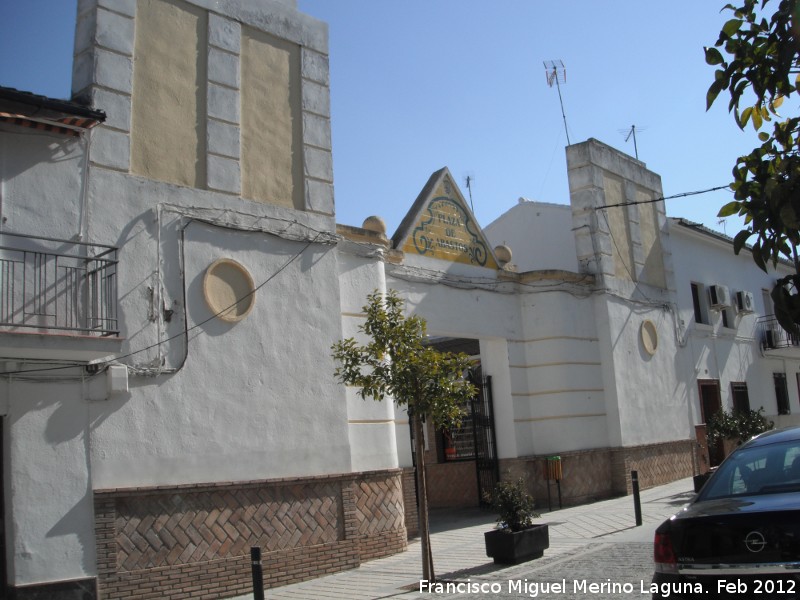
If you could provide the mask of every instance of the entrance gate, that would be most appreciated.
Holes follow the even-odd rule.
[[[491,376],[483,377],[480,368],[472,375],[472,382],[478,389],[478,394],[471,400],[471,412],[473,429],[475,460],[477,475],[478,492],[479,502],[482,507],[490,505],[485,496],[492,493],[499,479],[499,470],[494,422]]]

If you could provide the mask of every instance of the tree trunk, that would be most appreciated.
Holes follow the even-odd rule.
[[[424,444],[424,436],[422,419],[415,413],[413,420],[415,443],[416,465],[416,475],[419,510],[419,523],[421,542],[422,566],[422,578],[430,582],[435,580],[430,542],[430,532],[429,527],[427,493],[425,473]]]

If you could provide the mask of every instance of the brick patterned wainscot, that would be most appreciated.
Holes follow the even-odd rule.
[[[401,470],[397,470],[298,479],[169,487],[102,490],[95,492],[96,537],[100,596],[105,599],[154,598],[169,600],[197,598],[222,598],[252,592],[250,546],[261,546],[265,586],[274,587],[356,567],[363,561],[403,551],[407,546]]]
[[[564,506],[576,505],[610,497],[632,493],[630,474],[632,470],[638,471],[641,490],[694,475],[692,453],[695,445],[691,439],[673,442],[618,448],[603,448],[560,453],[562,465],[561,495]],[[546,456],[532,456],[521,458],[500,460],[501,480],[513,480],[522,477],[526,480],[529,492],[535,497],[537,506],[543,508],[558,507],[557,485],[551,481],[549,496],[546,476]]]

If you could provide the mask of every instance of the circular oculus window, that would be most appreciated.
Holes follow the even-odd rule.
[[[255,304],[255,288],[253,280],[247,269],[236,261],[229,259],[219,259],[210,265],[206,271],[203,284],[203,289],[206,302],[213,313],[219,318],[225,321],[232,322],[240,321],[249,314]]]
[[[655,324],[650,320],[645,320],[642,324],[640,333],[643,346],[646,352],[651,356],[656,353],[658,345],[658,333]]]

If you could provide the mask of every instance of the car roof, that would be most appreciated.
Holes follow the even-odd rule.
[[[800,426],[793,426],[780,429],[770,430],[755,437],[742,446],[748,448],[762,446],[775,443],[800,440]]]

